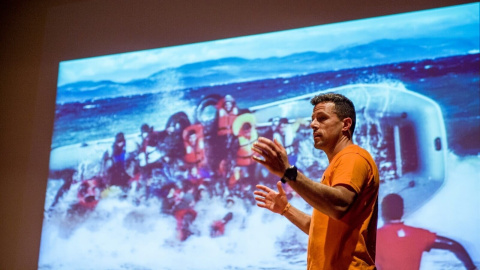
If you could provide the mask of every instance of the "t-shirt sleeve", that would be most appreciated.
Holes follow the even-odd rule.
[[[416,237],[423,246],[424,244],[424,250],[428,252],[430,251],[437,238],[437,234],[429,231],[427,230],[422,229],[420,234],[416,236]]]
[[[353,188],[357,194],[358,194],[368,181],[369,177],[369,167],[368,163],[364,158],[359,155],[355,153],[348,153],[339,158],[339,159],[335,165],[332,182],[332,186],[341,185],[347,185]]]

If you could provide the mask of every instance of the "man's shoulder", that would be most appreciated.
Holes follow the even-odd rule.
[[[346,164],[350,164],[351,166],[355,166],[355,168],[365,168],[367,171],[369,176],[375,176],[368,179],[374,179],[374,181],[379,183],[378,168],[374,159],[367,150],[357,145],[353,144],[346,147],[339,153],[338,157],[339,158],[335,157],[336,160],[331,163],[335,163],[334,167],[343,166]]]
[[[397,235],[403,237],[409,236],[410,237],[423,237],[428,235],[429,236],[435,236],[436,234],[426,229],[407,225],[402,222],[400,223],[394,223],[386,224],[377,230],[377,234],[384,235],[382,234],[387,234],[391,232],[393,232]]]
[[[338,159],[345,158],[352,158],[359,157],[368,158],[372,158],[369,152],[363,148],[358,145],[354,144],[352,144],[347,146],[338,153],[336,158]]]

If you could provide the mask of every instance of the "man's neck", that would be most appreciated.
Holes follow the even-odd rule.
[[[353,142],[349,139],[346,137],[342,137],[334,147],[329,151],[325,151],[329,161],[329,163],[332,161],[336,154],[337,154],[345,148],[350,145],[353,145]]]
[[[396,219],[392,220],[387,220],[386,219],[385,224],[399,224],[403,223],[403,220],[401,219]]]

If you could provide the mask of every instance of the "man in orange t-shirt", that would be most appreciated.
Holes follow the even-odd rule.
[[[257,185],[258,190],[254,192],[258,206],[283,215],[309,236],[307,255],[307,270],[328,269],[375,269],[375,252],[377,213],[377,203],[379,184],[379,175],[377,167],[371,155],[359,146],[353,144],[352,139],[356,121],[354,105],[349,99],[339,94],[329,93],[313,97],[311,102],[314,106],[311,125],[314,139],[314,147],[325,152],[329,161],[329,165],[324,173],[320,183],[308,178],[289,163],[285,148],[278,141],[261,138],[255,143],[253,149],[260,156],[253,156],[254,160],[266,167],[272,173],[282,178],[277,184],[278,192],[262,185]],[[289,204],[281,182],[286,183],[314,208],[312,215],[304,213]]]

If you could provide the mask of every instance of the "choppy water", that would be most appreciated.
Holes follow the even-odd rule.
[[[160,214],[158,201],[151,201],[150,205],[133,206],[129,201],[112,198],[100,201],[96,211],[87,218],[75,221],[64,216],[56,216],[44,220],[42,235],[39,269],[305,269],[307,236],[282,217],[271,213],[266,210],[254,207],[247,212],[241,202],[237,202],[232,208],[226,209],[222,200],[208,201],[207,206],[194,224],[199,233],[190,237],[184,242],[180,242],[175,239],[175,230],[176,222],[173,217]],[[478,231],[480,220],[477,207],[480,203],[480,198],[474,194],[480,187],[480,174],[477,169],[480,164],[480,159],[476,157],[462,158],[451,154],[448,156],[449,172],[445,184],[427,205],[405,220],[406,224],[425,228],[458,241],[465,247],[477,264],[480,260],[480,235]],[[463,265],[451,253],[439,251],[433,251],[425,254],[421,269],[463,269]],[[234,219],[226,227],[225,236],[211,238],[208,231],[209,221],[221,218],[228,211],[234,212]],[[308,212],[312,211],[300,200],[293,200],[291,204]],[[465,189],[473,192],[464,193]],[[61,207],[67,207],[64,203]]]

